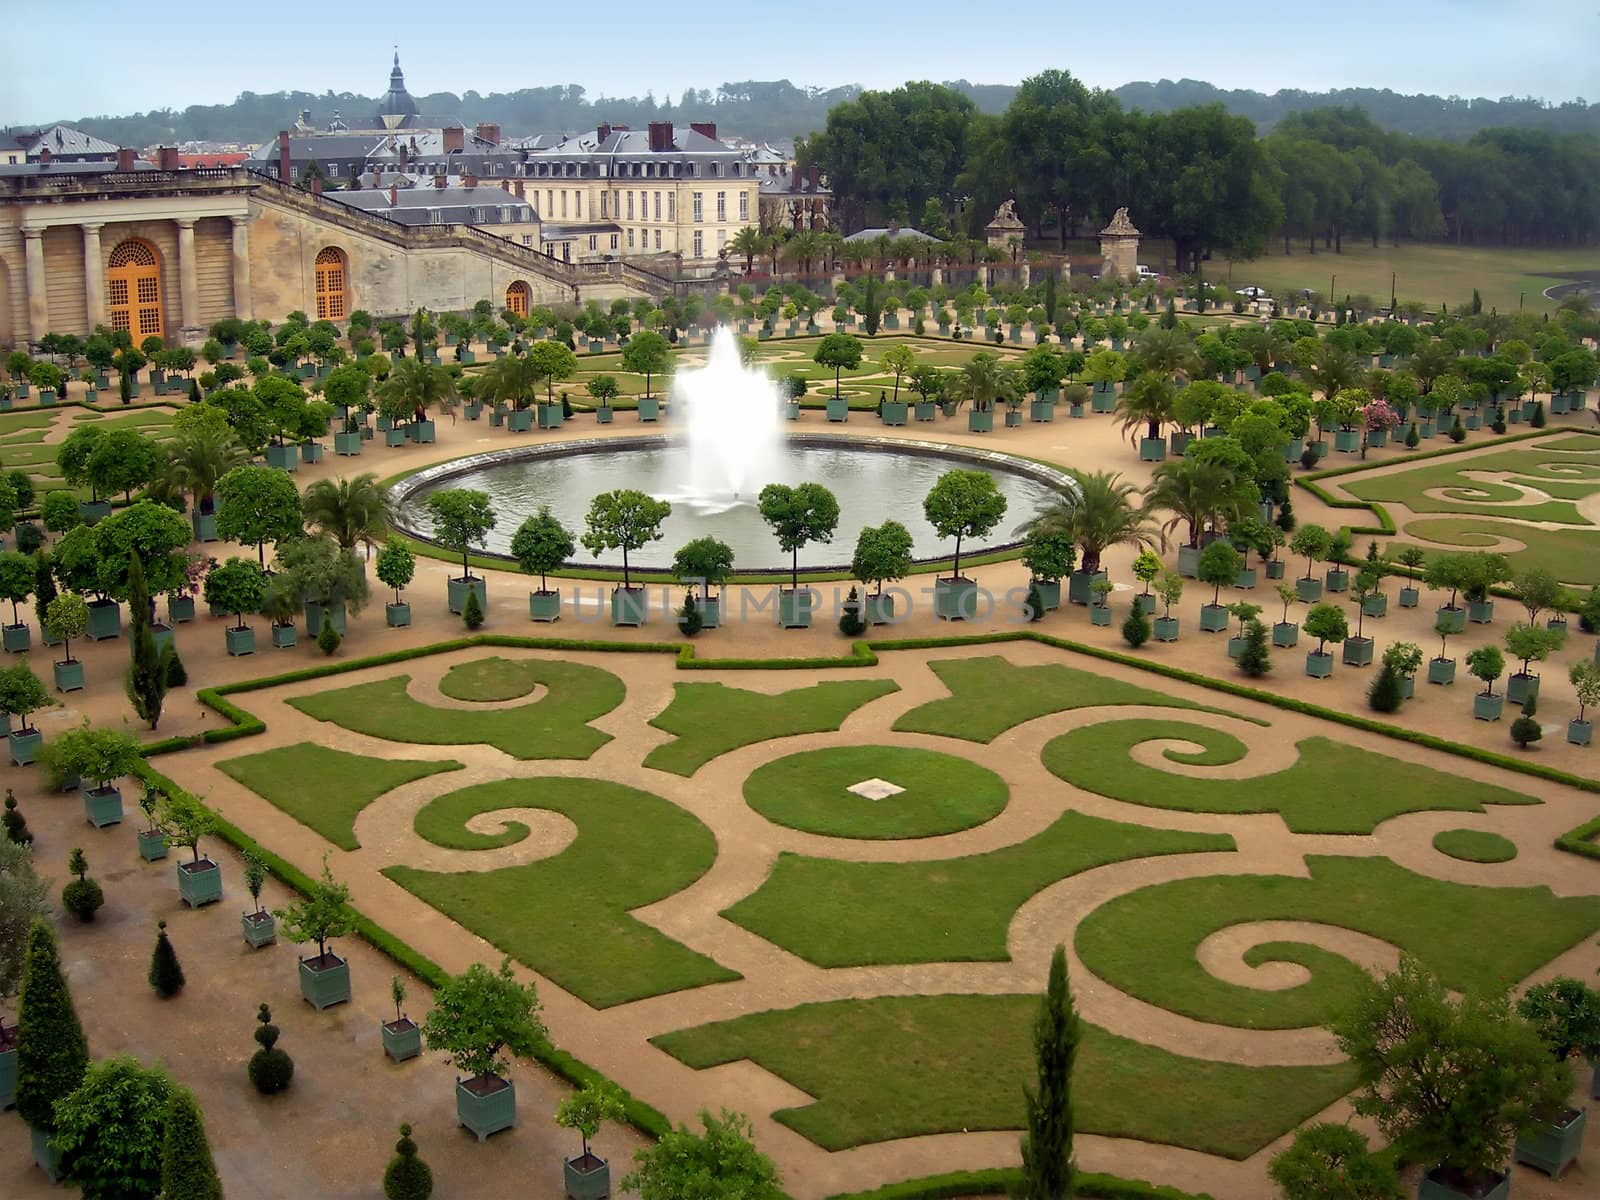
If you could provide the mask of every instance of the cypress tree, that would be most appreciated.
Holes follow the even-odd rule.
[[[1016,1193],[1019,1200],[1069,1200],[1076,1195],[1076,1168],[1072,1158],[1074,1125],[1071,1097],[1071,1075],[1081,1034],[1081,1023],[1070,995],[1063,947],[1057,946],[1052,957],[1047,987],[1033,1030],[1038,1082],[1037,1091],[1024,1087],[1027,1132],[1021,1142],[1022,1182]]]
[[[1420,443],[1420,437],[1417,425],[1413,422],[1409,427],[1406,435],[1404,441],[1405,446],[1409,449],[1416,449]]]
[[[1036,622],[1042,619],[1045,613],[1043,599],[1036,585],[1031,582],[1025,599],[1025,605],[1028,618],[1031,622]]]
[[[383,1190],[386,1200],[429,1200],[433,1185],[432,1172],[428,1165],[418,1157],[416,1144],[411,1137],[412,1128],[408,1123],[399,1126],[401,1136],[396,1145],[396,1154],[386,1168],[383,1179]]]
[[[1259,677],[1268,673],[1271,669],[1270,662],[1271,654],[1266,626],[1261,621],[1252,619],[1245,625],[1245,644],[1238,661],[1239,668],[1248,676]]]
[[[1368,704],[1374,711],[1389,713],[1397,711],[1401,706],[1403,699],[1400,677],[1398,672],[1386,663],[1375,678],[1368,692]]]
[[[223,1200],[223,1189],[214,1164],[205,1131],[202,1115],[193,1095],[184,1088],[174,1087],[168,1101],[161,1164],[161,1190],[164,1200]]]
[[[168,686],[169,665],[156,644],[152,628],[152,605],[141,561],[137,554],[129,554],[128,597],[130,617],[130,666],[125,681],[127,694],[136,714],[153,730],[157,728]]]
[[[179,961],[166,932],[166,923],[163,919],[158,926],[158,937],[153,952],[148,978],[150,985],[163,998],[171,998],[184,988],[185,978]]]
[[[475,588],[469,588],[467,597],[464,603],[462,616],[466,627],[470,630],[476,630],[483,624],[484,614]]]
[[[60,965],[55,937],[47,921],[36,919],[30,929],[19,1004],[16,1101],[17,1112],[31,1128],[46,1133],[54,1130],[54,1101],[70,1094],[82,1083],[89,1061],[88,1046]]]
[[[165,657],[167,666],[166,679],[168,690],[175,688],[182,688],[187,685],[188,679],[186,669],[174,647]]]
[[[1122,635],[1129,646],[1137,649],[1147,642],[1152,632],[1151,621],[1136,602],[1122,626]]]

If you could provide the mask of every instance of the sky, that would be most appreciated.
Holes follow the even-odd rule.
[[[149,8],[124,0],[6,0],[8,36],[0,53],[0,126],[230,102],[242,91],[351,91],[375,97],[385,90],[392,46],[397,44],[412,94],[504,91],[555,84],[580,84],[590,96],[679,95],[688,87],[714,89],[723,81],[789,79],[797,85],[891,87],[912,78],[1010,84],[1047,67],[1064,68],[1095,87],[1184,76],[1255,91],[1363,86],[1446,95],[1600,100],[1600,0],[1354,0],[1310,7],[1246,0],[1220,5],[1154,0],[1132,7],[1074,2],[995,9],[967,0],[927,0],[839,8],[767,3],[727,5],[727,19],[659,3],[613,0],[599,20],[571,19],[524,4],[456,10],[429,0],[383,0],[377,5],[268,6],[168,0]],[[439,15],[471,12],[460,22]],[[33,52],[54,45],[65,54]],[[545,30],[560,30],[553,47]]]

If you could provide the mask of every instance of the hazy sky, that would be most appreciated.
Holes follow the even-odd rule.
[[[240,92],[348,90],[372,96],[386,89],[391,45],[398,43],[410,91],[500,91],[559,83],[582,84],[591,96],[678,95],[687,87],[712,88],[728,80],[788,78],[798,85],[890,87],[911,78],[1012,82],[1046,67],[1061,67],[1096,86],[1183,76],[1264,91],[1364,86],[1447,95],[1600,99],[1600,0],[1345,0],[1344,4],[1300,6],[1245,0],[1219,6],[1157,0],[1138,5],[1064,3],[996,6],[964,0],[834,6],[736,3],[704,10],[617,0],[589,19],[566,9],[513,4],[453,8],[419,0],[381,0],[375,5],[285,6],[170,0],[148,7],[125,0],[9,0],[6,48],[0,51],[0,125],[228,102]]]

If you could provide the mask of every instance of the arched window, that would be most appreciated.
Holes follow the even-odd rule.
[[[516,281],[509,286],[506,292],[506,308],[517,316],[525,318],[528,314],[530,305],[530,292],[529,285],[522,281]]]
[[[111,254],[106,274],[108,307],[113,330],[129,332],[136,344],[151,335],[162,336],[163,328],[159,260],[153,247],[145,241],[131,239],[118,244]]]
[[[320,251],[315,260],[315,285],[316,315],[319,320],[340,320],[347,316],[346,279],[347,273],[344,255],[339,249],[328,247]]]

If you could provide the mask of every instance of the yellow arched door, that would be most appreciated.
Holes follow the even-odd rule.
[[[121,242],[112,252],[106,274],[108,294],[108,306],[112,330],[128,331],[136,345],[150,335],[162,336],[163,328],[159,262],[154,248],[140,239]]]
[[[517,316],[525,318],[528,314],[530,305],[530,290],[528,284],[522,281],[516,281],[509,286],[506,293],[506,308]]]
[[[317,320],[340,320],[347,316],[346,280],[347,274],[345,260],[341,251],[330,246],[318,252],[315,262],[315,288]]]

